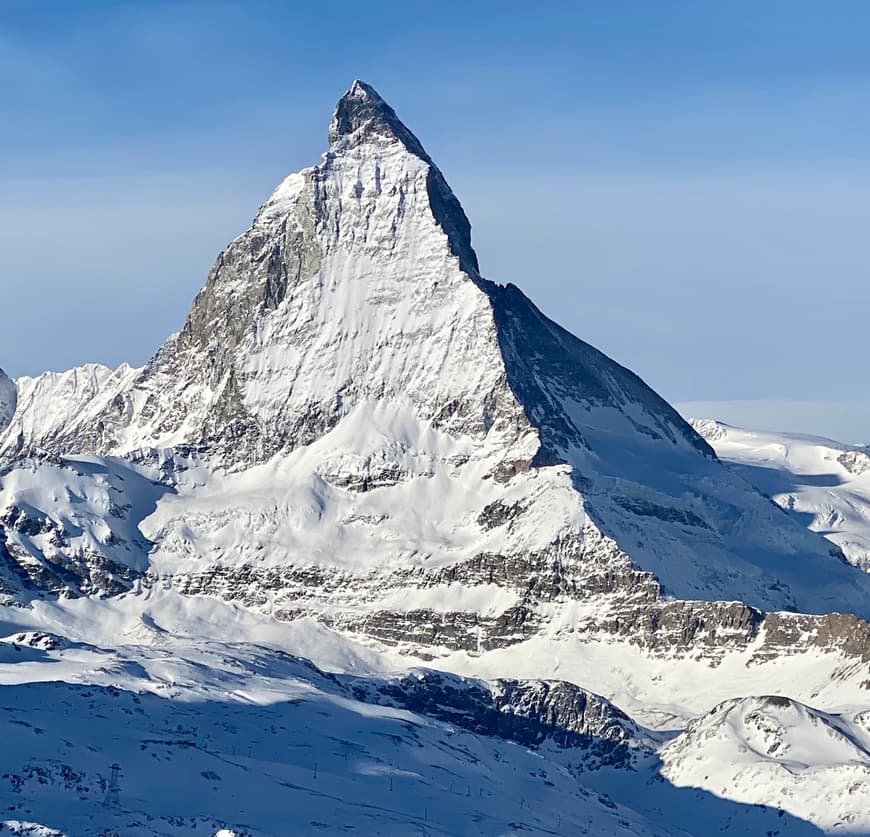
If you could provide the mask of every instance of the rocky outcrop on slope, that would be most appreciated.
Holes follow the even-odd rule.
[[[262,609],[285,621],[309,616],[336,629],[372,638],[416,656],[434,658],[448,651],[479,653],[520,644],[540,633],[571,635],[584,641],[625,642],[658,657],[698,656],[715,666],[731,653],[750,651],[749,664],[816,651],[842,656],[845,665],[870,662],[870,623],[851,614],[813,615],[783,612],[766,613],[743,603],[668,600],[653,576],[635,569],[617,547],[590,528],[585,536],[555,544],[551,549],[514,556],[486,554],[447,568],[398,572],[372,572],[362,575],[303,566],[272,569],[212,567],[202,573],[147,580],[148,584],[165,582],[186,595],[214,595]],[[493,587],[515,594],[514,603],[495,613],[450,609],[379,607],[378,602],[391,592],[452,590],[451,584],[467,590],[489,591]],[[586,605],[566,622],[557,614],[572,611],[573,603]]]
[[[130,589],[134,580],[141,577],[142,573],[108,557],[101,549],[75,544],[73,536],[49,518],[33,516],[19,507],[11,506],[0,517],[0,594],[33,595],[53,594],[64,597],[96,594],[104,596],[116,595]],[[109,540],[107,545],[116,546],[123,545],[119,540]],[[34,546],[39,540],[48,545]]]
[[[110,596],[128,591],[146,572],[151,544],[138,528],[142,518],[170,488],[150,480],[124,462],[89,459],[67,460],[48,454],[35,452],[0,470],[0,594],[23,601],[47,595],[74,597],[86,595]]]
[[[573,748],[585,751],[581,765],[585,770],[607,766],[629,768],[637,754],[647,754],[653,750],[653,742],[627,715],[603,698],[564,681],[499,680],[491,682],[472,680],[443,672],[423,669],[413,671],[403,677],[385,681],[349,680],[349,685],[356,699],[395,706],[438,719],[475,733],[514,741],[528,747],[537,747],[549,743],[564,749]]]

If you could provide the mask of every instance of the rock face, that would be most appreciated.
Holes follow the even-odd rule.
[[[12,381],[4,371],[0,367],[0,432],[4,431],[11,421],[16,409],[17,403],[17,388],[14,381]]]
[[[629,768],[635,755],[648,755],[654,748],[652,740],[624,713],[605,699],[564,681],[536,681],[498,680],[491,682],[475,681],[431,670],[420,670],[391,681],[375,682],[363,680],[349,682],[352,693],[360,700],[396,706],[445,721],[478,734],[511,740],[529,747],[537,747],[550,743],[562,749],[577,748],[585,751],[584,759],[586,770],[605,766]]]

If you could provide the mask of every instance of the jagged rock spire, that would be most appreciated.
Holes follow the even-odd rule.
[[[335,146],[343,141],[351,143],[377,136],[402,142],[412,153],[428,162],[431,160],[414,134],[407,128],[387,102],[369,84],[356,79],[349,89],[338,102],[329,129],[329,138],[330,146]]]
[[[348,148],[379,139],[401,143],[408,151],[428,164],[430,171],[427,184],[432,212],[437,222],[447,234],[451,250],[459,259],[464,269],[475,278],[479,273],[479,265],[471,243],[471,225],[460,203],[453,193],[440,171],[417,138],[401,120],[391,106],[367,83],[356,79],[338,102],[329,129],[330,150],[338,155]]]
[[[0,431],[7,427],[15,412],[17,399],[17,388],[15,383],[0,367]]]

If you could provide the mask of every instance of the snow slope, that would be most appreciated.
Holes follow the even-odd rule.
[[[729,700],[690,724],[687,730],[663,750],[664,775],[677,785],[691,784],[742,802],[775,806],[795,816],[812,819],[822,827],[839,833],[870,834],[870,740],[867,714],[827,715],[786,697],[767,696]]]
[[[374,834],[459,834],[570,833],[644,835],[674,833],[578,785],[564,752],[557,747],[531,750],[503,739],[474,735],[453,724],[353,697],[361,683],[378,684],[372,674],[387,661],[309,623],[284,632],[216,602],[179,603],[207,618],[212,629],[183,640],[160,625],[164,620],[193,624],[194,613],[180,614],[177,598],[170,593],[141,612],[142,598],[117,599],[99,629],[63,614],[63,624],[113,642],[110,649],[33,630],[33,624],[62,616],[59,605],[10,616],[21,621],[0,644],[0,703],[6,717],[0,764],[6,818],[22,820],[38,811],[41,823],[75,835],[103,834],[106,827],[131,835],[215,833],[220,827],[251,835],[335,833],[350,827]],[[241,621],[249,631],[296,647],[299,635],[319,657],[353,671],[352,686],[272,644],[229,643],[207,638]],[[120,807],[102,807],[108,766],[117,760],[124,768]]]
[[[865,570],[870,570],[870,457],[866,448],[847,445],[820,437],[744,430],[711,420],[698,419],[692,422],[696,430],[707,439],[724,461],[799,522],[836,544],[851,563]]]
[[[392,673],[401,658],[363,647],[310,621],[284,626],[213,599],[183,598],[166,590],[146,597],[126,595],[99,602],[77,599],[8,610],[0,641],[0,711],[4,720],[4,746],[0,751],[0,786],[7,822],[31,821],[76,837],[114,832],[133,835],[217,834],[221,828],[246,835],[333,834],[352,828],[374,834],[515,835],[524,834],[665,835],[705,834],[709,828],[747,836],[763,833],[818,835],[811,824],[776,811],[722,801],[702,789],[680,788],[662,778],[656,740],[614,709],[595,726],[587,706],[587,726],[628,745],[629,765],[606,757],[605,738],[572,739],[554,715],[540,715],[555,736],[515,744],[509,736],[473,731],[488,720],[461,702],[464,689],[492,690],[502,697],[512,685],[447,680],[454,693],[450,709],[444,695],[418,686],[429,674],[420,668],[401,678]],[[103,806],[109,765],[118,762],[123,770],[118,807]],[[507,703],[496,715],[521,717],[523,703]],[[285,651],[303,648],[322,668]],[[60,624],[71,635],[65,639],[47,630]],[[412,711],[431,697],[441,704]],[[544,683],[525,694],[533,703]],[[228,643],[231,633],[248,639]]]
[[[608,807],[558,762],[514,744],[480,737],[402,710],[360,703],[349,697],[339,685],[305,663],[271,650],[247,646],[211,648],[200,646],[190,652],[123,648],[111,655],[91,652],[113,684],[31,683],[5,686],[1,693],[6,719],[0,765],[5,819],[30,819],[36,812],[40,822],[77,837],[104,834],[107,827],[126,835],[213,834],[222,828],[251,835],[324,834],[351,828],[370,834],[502,834],[530,832],[655,835],[665,833],[625,807]],[[109,764],[122,763],[122,789],[117,809],[102,806]],[[64,669],[66,652],[45,652],[40,656],[57,657],[56,669]],[[196,682],[194,676],[207,668],[210,682]]]
[[[34,589],[69,595],[94,593],[113,594],[128,589],[133,579],[149,567],[148,554],[153,545],[142,533],[140,525],[171,487],[153,480],[125,460],[81,457],[63,461],[51,458],[22,458],[0,478],[0,556],[6,559],[0,566],[0,602],[7,596],[25,600],[36,593]]]

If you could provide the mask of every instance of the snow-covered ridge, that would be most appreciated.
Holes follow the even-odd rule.
[[[803,525],[823,535],[838,547],[849,561],[862,569],[870,571],[870,454],[865,447],[847,445],[828,439],[813,436],[744,430],[711,420],[693,420],[694,428],[714,446],[720,458]]]
[[[13,456],[33,445],[43,449],[52,447],[55,439],[69,433],[70,429],[98,420],[101,413],[115,404],[114,399],[132,383],[141,370],[124,363],[115,370],[100,364],[91,363],[62,372],[46,372],[34,377],[22,376],[14,382],[16,398],[7,397],[5,402],[14,408],[3,422],[3,407],[0,403],[0,458]],[[3,390],[10,391],[7,384],[5,389],[0,371],[0,401],[4,401]]]
[[[663,750],[664,774],[678,785],[693,784],[746,803],[771,805],[836,832],[867,834],[870,828],[870,734],[866,713],[826,714],[784,696],[765,696],[730,700],[712,709],[708,714],[692,722],[686,731]]]

